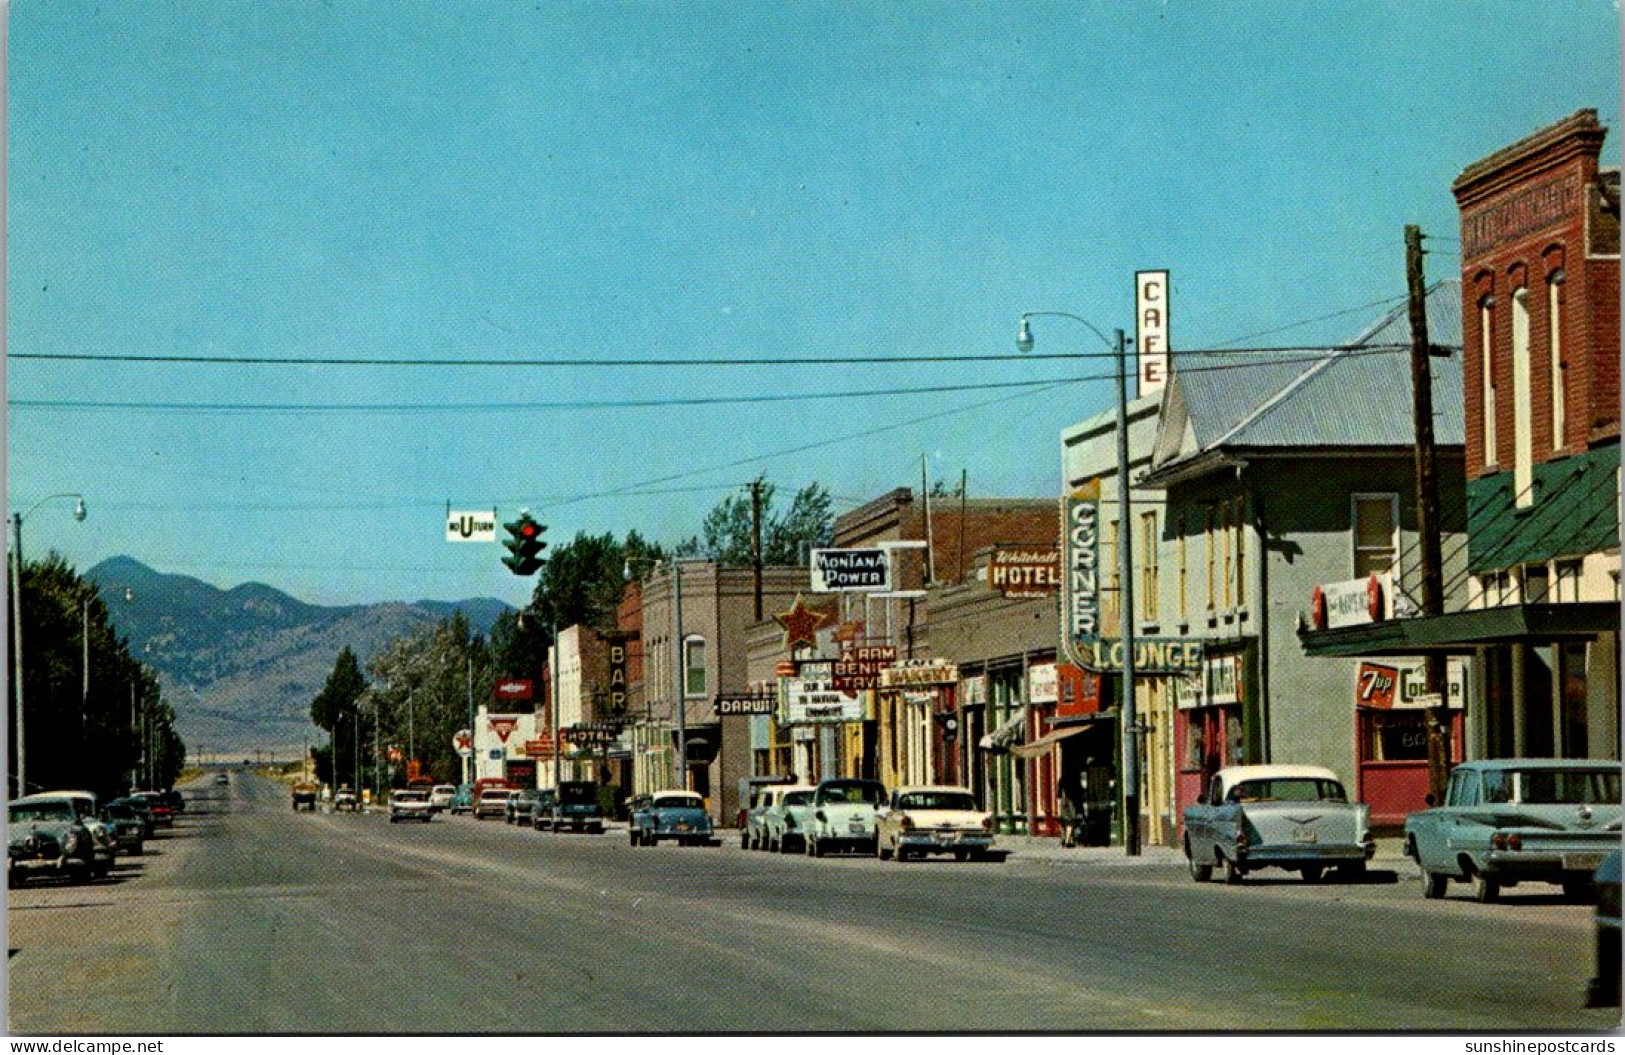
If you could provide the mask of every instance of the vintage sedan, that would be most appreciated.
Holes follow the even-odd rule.
[[[839,850],[848,849],[874,854],[876,842],[876,812],[887,800],[886,788],[878,781],[858,779],[835,779],[821,782],[814,793],[812,817],[805,839],[808,854],[817,858]]]
[[[333,796],[333,808],[335,812],[342,810],[354,813],[361,812],[361,804],[356,792],[347,786],[340,788]]]
[[[1405,822],[1405,853],[1419,864],[1425,898],[1443,898],[1451,881],[1470,882],[1475,900],[1491,903],[1503,890],[1526,880],[1559,884],[1569,898],[1581,898],[1589,889],[1591,876],[1607,855],[1621,846],[1621,765],[1617,762],[1553,759],[1501,759],[1463,762],[1451,772],[1443,803],[1410,815]]]
[[[392,794],[389,803],[389,818],[391,823],[406,820],[419,820],[426,823],[430,821],[433,812],[428,792],[421,789],[408,788],[395,790]]]
[[[101,820],[112,829],[118,850],[133,857],[144,853],[144,841],[147,836],[145,819],[132,807],[118,799],[103,805],[100,815]]]
[[[1207,791],[1183,814],[1183,847],[1193,879],[1206,883],[1217,867],[1228,884],[1240,883],[1247,873],[1269,867],[1299,872],[1306,881],[1316,882],[1329,866],[1347,878],[1362,875],[1375,851],[1367,805],[1350,802],[1342,784],[1331,770],[1313,766],[1285,765],[1229,766],[1215,774]]]
[[[97,863],[97,873],[103,875],[110,871],[118,851],[118,836],[114,826],[102,818],[98,805],[98,798],[93,792],[81,790],[61,790],[43,794],[65,797],[71,801],[80,821],[90,833],[95,849],[94,855]]]
[[[1597,900],[1594,918],[1596,974],[1588,981],[1585,1004],[1589,1007],[1619,1007],[1621,1003],[1621,977],[1622,957],[1621,934],[1621,850],[1616,849],[1609,854],[1594,875],[1593,885]]]
[[[805,850],[806,834],[811,826],[816,788],[811,785],[792,785],[778,789],[773,805],[763,812],[761,822],[765,844],[759,844],[759,849],[782,853]]]
[[[506,823],[529,826],[533,824],[541,795],[540,788],[521,788],[510,795],[505,803],[504,816]]]
[[[984,858],[993,845],[993,823],[991,814],[977,809],[973,793],[968,788],[948,786],[917,786],[897,788],[877,816],[876,853],[879,858],[903,862],[912,857],[938,853],[951,854],[959,861]]]
[[[15,887],[25,879],[37,876],[64,877],[81,882],[105,874],[107,869],[98,861],[95,843],[71,799],[46,794],[27,797],[10,802],[8,814],[8,875],[10,884]]]
[[[587,781],[565,781],[558,786],[548,803],[549,827],[556,832],[570,831],[600,834],[604,831],[605,818],[599,800],[599,787],[596,783]]]
[[[448,784],[434,785],[430,792],[430,804],[432,812],[439,812],[451,809],[458,790],[455,785]]]
[[[695,792],[671,790],[640,797],[635,801],[629,825],[629,837],[631,846],[652,846],[663,840],[672,840],[684,845],[711,844],[713,831],[712,823],[706,811],[703,798]]]
[[[508,799],[514,794],[513,789],[492,787],[486,787],[479,792],[472,811],[475,818],[483,820],[489,817],[505,818]]]

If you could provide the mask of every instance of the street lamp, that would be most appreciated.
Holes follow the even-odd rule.
[[[25,519],[46,503],[58,498],[74,498],[76,502],[74,516],[76,521],[83,522],[87,515],[86,505],[82,494],[69,492],[50,495],[38,501],[25,513],[14,513],[12,519],[13,535],[12,594],[13,648],[15,667],[15,715],[17,795],[27,795],[25,752],[25,725],[22,642],[22,617],[20,579],[23,560],[22,549],[22,525]]]
[[[1139,810],[1139,730],[1135,697],[1134,626],[1135,619],[1132,556],[1132,530],[1127,421],[1127,340],[1122,329],[1114,330],[1115,341],[1110,340],[1092,323],[1078,315],[1056,311],[1022,313],[1016,342],[1019,352],[1031,351],[1035,343],[1029,319],[1036,317],[1059,317],[1081,323],[1113,351],[1117,369],[1116,436],[1120,523],[1117,533],[1120,583],[1120,621],[1123,649],[1122,673],[1121,734],[1124,786],[1124,846],[1129,857],[1140,855]]]

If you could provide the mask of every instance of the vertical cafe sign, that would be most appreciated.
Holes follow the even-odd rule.
[[[1169,272],[1165,270],[1136,271],[1137,356],[1138,366],[1137,396],[1144,397],[1159,391],[1164,387],[1168,374],[1169,324]]]
[[[1098,638],[1100,629],[1099,568],[1099,544],[1100,484],[1097,479],[1074,492],[1066,502],[1065,567],[1064,581],[1065,593],[1066,633],[1071,642],[1091,642]]]

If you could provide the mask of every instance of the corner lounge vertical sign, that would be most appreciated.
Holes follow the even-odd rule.
[[[1068,636],[1072,642],[1092,642],[1098,638],[1100,609],[1098,575],[1100,482],[1093,481],[1078,490],[1068,499],[1066,513],[1066,572],[1065,577]]]

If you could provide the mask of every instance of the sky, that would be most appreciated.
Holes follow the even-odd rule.
[[[1057,495],[1060,430],[1113,404],[1098,338],[1065,320],[1035,320],[1038,349],[1018,358],[1013,341],[1020,312],[1057,309],[1132,333],[1134,271],[1169,269],[1173,348],[1300,346],[1345,340],[1404,296],[1402,227],[1417,222],[1428,235],[1430,280],[1460,269],[1452,181],[1467,164],[1552,121],[1591,106],[1611,129],[1603,161],[1619,163],[1620,23],[1613,0],[1524,3],[805,2],[13,0],[7,41],[7,512],[24,514],[24,554],[57,550],[81,570],[119,553],[224,587],[255,580],[322,604],[493,596],[523,604],[531,585],[500,566],[501,547],[444,541],[445,509],[533,510],[555,544],[585,530],[673,541],[695,534],[706,511],[762,473],[788,497],[815,480],[846,510],[894,488],[966,476],[972,498]],[[24,358],[21,354],[147,357],[141,363]],[[75,523],[72,502],[42,498],[83,493],[89,516]],[[979,362],[829,362],[946,356]],[[263,362],[155,363],[164,355]]]

